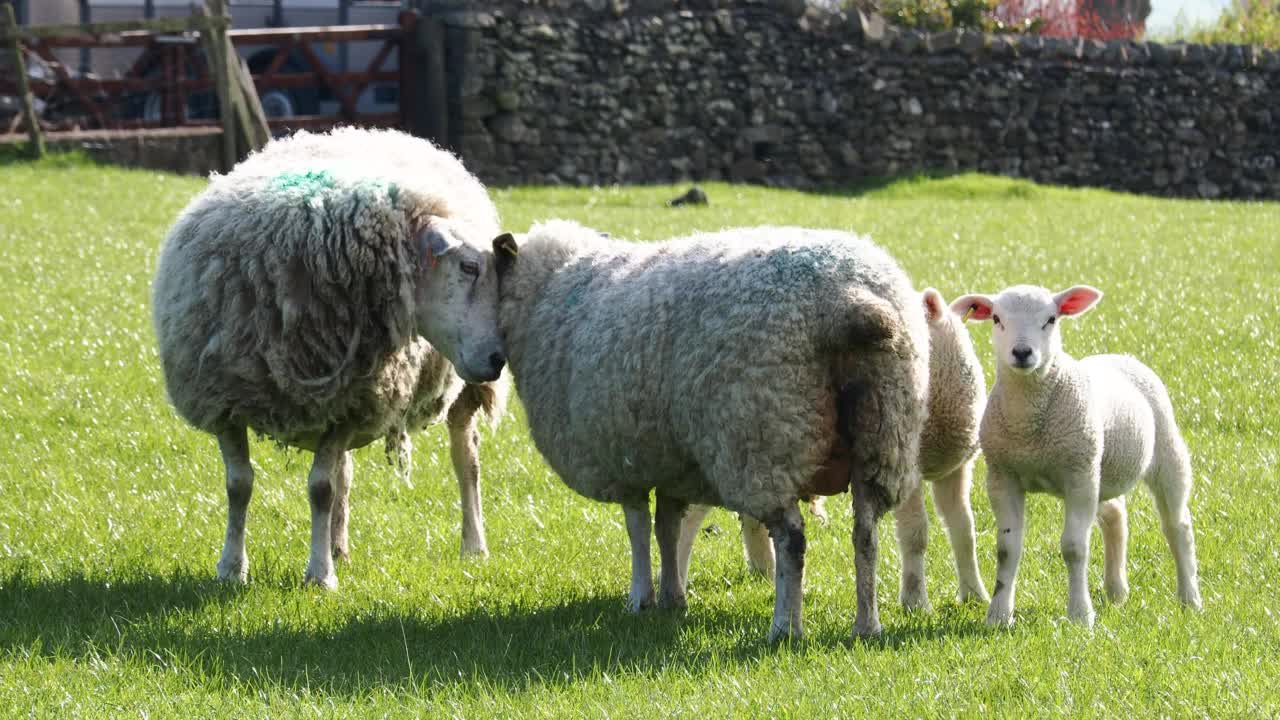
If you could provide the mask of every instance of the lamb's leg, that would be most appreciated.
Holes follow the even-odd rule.
[[[228,502],[228,518],[223,550],[217,565],[217,576],[219,580],[243,583],[247,581],[248,561],[245,546],[245,529],[247,509],[252,494],[254,473],[250,460],[246,427],[240,427],[218,433],[217,438],[226,470],[226,490]]]
[[[1187,504],[1191,481],[1190,463],[1183,452],[1177,463],[1172,463],[1174,470],[1162,469],[1158,476],[1149,480],[1160,516],[1163,531],[1174,558],[1177,571],[1177,590],[1180,601],[1185,605],[1198,610],[1203,606],[1199,589],[1197,563],[1192,518]]]
[[[331,545],[334,558],[346,561],[350,559],[350,553],[348,531],[349,494],[353,476],[353,463],[351,451],[343,453],[338,469],[334,476],[334,495],[331,514]]]
[[[1098,513],[1097,482],[1086,481],[1077,483],[1068,482],[1065,486],[1069,488],[1064,498],[1064,526],[1060,543],[1061,553],[1068,572],[1068,618],[1072,621],[1092,628],[1094,612],[1089,593],[1087,572],[1088,566],[1090,535],[1095,517]]]
[[[695,504],[688,506],[681,522],[680,532],[677,553],[677,570],[679,577],[679,587],[687,589],[689,565],[694,544],[701,529],[703,521],[711,509],[711,506]]]
[[[994,468],[988,467],[987,488],[997,526],[997,558],[995,587],[989,607],[986,621],[988,625],[1008,626],[1013,624],[1017,574],[1023,548],[1025,495],[1020,485],[1012,478],[1006,476]]]
[[[976,539],[973,513],[970,503],[970,493],[973,465],[972,460],[931,484],[935,507],[947,531],[953,554],[959,587],[957,598],[962,603],[972,599],[986,603],[989,598],[979,571],[976,554]]]
[[[639,612],[655,605],[650,554],[650,538],[653,532],[647,498],[645,497],[642,504],[624,504],[625,521],[631,547],[631,585],[628,604],[629,612]]]
[[[852,487],[853,493],[853,513],[854,517],[853,538],[855,557],[857,608],[853,631],[854,638],[879,636],[883,630],[879,617],[876,595],[876,577],[878,558],[878,543],[877,524],[885,510],[866,482],[855,482]]]
[[[479,408],[471,399],[471,393],[464,392],[450,408],[447,417],[450,439],[450,453],[459,487],[463,515],[462,524],[461,555],[487,557],[488,553],[483,520],[480,490],[480,469],[478,453],[479,436],[476,430],[476,413]]]
[[[894,510],[896,535],[901,559],[900,602],[907,611],[923,610],[929,607],[925,571],[925,556],[928,532],[926,511],[922,483]]]
[[[681,528],[681,522],[687,506],[685,502],[665,495],[659,492],[656,497],[655,521],[654,528],[659,550],[660,568],[658,602],[659,608],[672,609],[686,608],[686,589],[679,569],[678,550]]]
[[[1126,562],[1128,529],[1125,496],[1119,496],[1099,504],[1097,517],[1101,528],[1104,544],[1104,585],[1109,601],[1116,605],[1122,604],[1128,597]]]
[[[803,519],[796,503],[787,503],[784,510],[768,523],[769,534],[773,540],[777,557],[775,583],[775,608],[768,640],[774,642],[786,639],[799,640],[803,637],[802,616],[802,598],[804,559],[806,547]]]
[[[768,528],[757,520],[743,513],[740,518],[742,540],[749,572],[766,578],[774,577],[775,572],[775,555],[774,542],[770,539]]]
[[[308,480],[308,488],[311,510],[311,548],[310,557],[303,582],[327,589],[336,589],[337,579],[333,569],[331,542],[331,516],[337,475],[342,471],[343,460],[351,434],[341,429],[333,429],[326,433],[318,444]]]

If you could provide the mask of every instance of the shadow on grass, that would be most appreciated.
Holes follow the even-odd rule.
[[[117,580],[79,577],[47,581],[16,574],[0,578],[0,653],[27,653],[85,661],[107,655],[160,670],[190,673],[194,682],[259,684],[358,695],[376,688],[440,689],[470,683],[515,691],[624,673],[648,674],[675,668],[694,674],[713,664],[744,663],[775,653],[851,646],[847,631],[813,634],[796,648],[766,644],[767,611],[745,616],[697,605],[687,613],[653,610],[637,616],[624,611],[622,597],[579,597],[544,606],[481,606],[435,619],[378,602],[308,620],[316,603],[328,602],[314,591],[299,588],[286,593],[281,619],[241,621],[245,604],[253,602],[253,591],[186,574]],[[944,638],[986,633],[959,610],[921,616],[902,628],[889,627],[884,637],[868,645],[891,652]]]
[[[46,152],[46,156],[36,161],[32,156],[27,142],[2,142],[0,146],[0,168],[18,165],[30,165],[45,169],[78,168],[95,166],[100,164],[86,153],[80,150]]]

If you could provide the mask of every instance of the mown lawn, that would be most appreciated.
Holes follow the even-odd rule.
[[[0,717],[772,717],[897,716],[1273,717],[1280,713],[1280,586],[1277,310],[1280,305],[1280,205],[1152,200],[1097,191],[1070,191],[981,176],[903,181],[857,192],[816,194],[710,184],[710,208],[664,208],[682,187],[496,190],[507,227],[521,231],[537,217],[570,216],[620,236],[649,240],[697,229],[764,223],[854,228],[871,234],[900,258],[920,286],[935,285],[947,296],[1031,281],[1056,287],[1086,281],[1108,293],[1098,309],[1064,330],[1072,353],[1132,352],[1168,382],[1195,464],[1194,512],[1205,611],[1186,613],[1176,604],[1172,563],[1146,490],[1131,499],[1130,600],[1124,607],[1107,607],[1101,591],[1101,546],[1096,534],[1090,573],[1099,616],[1091,634],[1064,621],[1066,575],[1057,550],[1062,506],[1044,497],[1032,498],[1016,628],[988,631],[982,606],[956,606],[946,536],[932,524],[928,562],[933,613],[907,616],[896,603],[897,563],[891,524],[883,524],[880,596],[887,635],[878,643],[850,643],[854,590],[848,503],[833,498],[829,527],[810,526],[806,643],[777,649],[765,643],[773,589],[745,573],[733,517],[720,511],[709,518],[723,530],[699,541],[688,614],[624,612],[629,566],[621,511],[573,496],[551,473],[531,446],[519,407],[483,444],[484,496],[491,559],[459,561],[457,493],[440,427],[418,438],[413,485],[398,479],[375,446],[357,453],[350,565],[339,566],[340,589],[328,595],[300,587],[310,525],[304,481],[310,457],[254,442],[257,482],[248,520],[252,583],[236,589],[211,580],[224,529],[223,471],[213,440],[184,426],[165,402],[151,330],[148,288],[161,235],[203,180],[56,161],[0,165]],[[983,577],[992,585],[995,542],[980,463],[974,497]],[[990,375],[989,328],[973,333]]]

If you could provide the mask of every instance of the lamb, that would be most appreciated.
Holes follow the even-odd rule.
[[[861,637],[881,632],[875,599],[876,521],[917,489],[916,461],[926,410],[927,358],[917,350],[926,342],[926,323],[905,274],[885,252],[865,238],[841,232],[769,227],[729,230],[652,244],[623,243],[571,222],[551,221],[533,226],[519,245],[508,235],[498,249],[500,292],[499,326],[535,445],[568,486],[585,497],[623,505],[632,553],[631,610],[655,604],[649,555],[650,532],[656,534],[661,559],[658,606],[684,607],[687,594],[675,560],[682,516],[689,503],[723,506],[756,519],[767,526],[778,556],[771,640],[802,637],[801,588],[805,551],[804,523],[796,503],[803,496],[853,490],[858,608],[853,632]],[[656,490],[656,513],[651,525],[648,497]]]
[[[1012,625],[1017,572],[1023,545],[1025,493],[1050,492],[1065,501],[1065,525],[1061,538],[1061,551],[1069,576],[1068,618],[1089,627],[1095,617],[1087,586],[1087,566],[1091,527],[1096,515],[1101,525],[1104,543],[1105,590],[1111,603],[1122,603],[1128,594],[1125,560],[1127,536],[1125,497],[1141,480],[1152,490],[1177,571],[1177,593],[1183,605],[1201,608],[1191,515],[1187,503],[1192,481],[1189,453],[1178,429],[1167,390],[1154,371],[1127,355],[1095,355],[1078,361],[1063,351],[1057,319],[1074,317],[1091,309],[1102,297],[1100,290],[1082,284],[1054,294],[1042,287],[1015,285],[995,296],[972,294],[954,300],[951,310],[974,320],[994,322],[993,341],[996,353],[996,380],[981,422],[980,441],[988,466],[987,488],[998,525],[996,585],[987,616],[988,625]]]
[[[948,532],[958,579],[958,601],[989,600],[977,566],[974,520],[969,498],[973,467],[978,449],[978,429],[984,408],[986,391],[982,368],[962,321],[951,313],[939,291],[929,287],[919,295],[929,328],[929,369],[928,416],[920,443],[919,464],[922,478],[930,484],[936,506]],[[922,486],[894,510],[902,567],[899,600],[907,609],[923,609],[929,605],[925,580],[924,557],[927,544],[927,521]],[[746,515],[741,519],[744,547],[750,569],[770,576],[773,572],[774,556],[763,527]],[[693,506],[682,524],[678,557],[680,578],[686,579],[692,546],[709,506]],[[822,518],[819,497],[810,502],[813,512]]]
[[[314,451],[308,483],[313,528],[305,581],[327,589],[337,587],[331,556],[348,557],[347,501],[353,470],[350,450],[385,436],[393,453],[407,455],[407,434],[448,414],[453,459],[464,499],[463,552],[485,552],[477,482],[475,415],[482,411],[496,419],[506,392],[498,380],[505,360],[497,331],[497,281],[489,241],[497,232],[497,214],[482,185],[451,154],[402,133],[348,129],[317,135],[304,132],[274,143],[210,183],[183,211],[163,242],[153,286],[153,313],[163,373],[171,401],[185,421],[217,438],[226,470],[229,521],[217,576],[228,581],[246,582],[245,518],[254,480],[246,431],[250,427],[284,445]]]

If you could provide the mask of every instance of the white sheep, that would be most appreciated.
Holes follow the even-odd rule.
[[[677,571],[676,551],[682,516],[689,502],[725,506],[766,524],[777,552],[776,599],[770,639],[801,636],[801,587],[805,548],[804,524],[796,501],[816,493],[853,488],[858,609],[853,632],[867,636],[881,631],[875,599],[876,520],[919,485],[916,460],[926,409],[925,319],[905,274],[887,254],[865,238],[845,233],[788,228],[737,229],[652,244],[622,243],[570,222],[556,221],[533,226],[516,256],[498,252],[501,332],[535,445],[567,485],[587,498],[623,504],[632,551],[631,609],[638,610],[654,603],[648,539],[655,531],[662,563],[657,605],[684,607],[686,590]],[[656,489],[656,517],[651,525],[648,497]]]
[[[1128,595],[1125,561],[1127,530],[1125,496],[1142,480],[1152,490],[1177,570],[1178,597],[1186,606],[1200,608],[1192,519],[1187,504],[1192,478],[1189,453],[1179,433],[1166,388],[1154,372],[1129,355],[1096,355],[1078,361],[1063,351],[1057,320],[1085,313],[1103,296],[1099,290],[1080,285],[1055,294],[1042,287],[1014,286],[993,297],[975,294],[958,297],[951,310],[977,321],[992,320],[997,372],[979,434],[988,469],[987,488],[998,526],[996,583],[986,622],[1005,626],[1013,622],[1016,577],[1023,546],[1025,492],[1048,492],[1065,500],[1065,525],[1061,538],[1061,550],[1069,575],[1068,617],[1089,626],[1094,616],[1086,579],[1091,526],[1097,516],[1103,532],[1106,594],[1113,603],[1121,603]]]
[[[331,555],[347,556],[347,498],[353,471],[350,450],[384,436],[395,453],[404,454],[407,432],[439,419],[447,408],[454,463],[464,499],[463,552],[484,552],[473,417],[480,409],[496,417],[506,392],[497,380],[504,361],[496,323],[497,284],[490,241],[497,232],[497,215],[482,186],[451,154],[404,134],[350,128],[319,136],[303,132],[272,144],[211,183],[184,210],[163,242],[153,287],[154,320],[166,386],[175,408],[193,426],[217,436],[226,470],[229,521],[217,576],[242,583],[248,576],[243,527],[255,475],[249,460],[247,428],[316,454],[307,483],[312,513],[311,550],[305,580],[328,589],[336,586]]]
[[[920,470],[922,479],[930,485],[937,510],[948,533],[958,580],[958,601],[989,600],[977,566],[974,520],[969,499],[973,467],[978,450],[978,430],[985,402],[985,384],[982,368],[962,321],[950,312],[940,292],[929,287],[919,295],[929,327],[929,375],[928,416],[920,443]],[[902,567],[899,599],[907,609],[921,609],[929,606],[923,566],[928,534],[922,486],[894,510]],[[743,545],[750,570],[772,576],[775,556],[764,527],[749,517],[741,517]],[[686,579],[692,546],[709,506],[692,506],[682,526],[679,557],[680,578]],[[813,512],[823,518],[819,496],[810,501]]]

